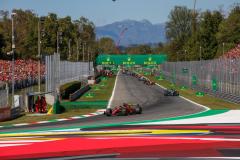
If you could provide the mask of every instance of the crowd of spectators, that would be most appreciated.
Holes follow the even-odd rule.
[[[22,88],[30,86],[37,83],[38,77],[38,61],[32,60],[25,60],[17,59],[19,60],[15,60],[15,74],[14,72],[15,86],[17,88]],[[0,82],[5,82],[10,84],[12,79],[12,62],[10,61],[4,60],[0,60]],[[45,65],[41,64],[41,79],[44,79],[45,73]]]
[[[240,44],[239,44],[234,48],[225,53],[223,57],[226,58],[236,59],[240,58]]]

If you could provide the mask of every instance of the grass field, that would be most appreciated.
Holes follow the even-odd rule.
[[[115,75],[114,77],[106,79],[107,80],[103,80],[98,84],[92,85],[90,90],[87,92],[81,97],[76,101],[90,101],[105,100],[109,100],[111,96],[114,85],[116,79]],[[90,97],[89,95],[89,97],[86,95],[91,94],[94,96]]]
[[[154,81],[163,86],[166,88],[173,88],[177,89],[180,93],[180,95],[193,101],[206,106],[210,108],[211,109],[240,109],[240,105],[238,104],[233,103],[225,101],[219,98],[214,97],[206,94],[202,97],[198,97],[195,95],[196,91],[191,89],[181,90],[179,86],[172,86],[172,83],[169,82],[165,80],[158,80],[153,76],[145,76],[147,77],[151,80]]]
[[[36,116],[29,116],[29,114],[28,113],[16,119],[4,122],[0,122],[0,125],[7,125],[19,123],[29,123],[33,122],[42,121],[52,120],[60,118],[65,118],[69,117],[82,115],[94,112],[98,109],[94,108],[83,108],[81,109],[74,109],[68,110],[65,112],[61,114],[50,115]],[[91,89],[80,98],[76,101],[88,101],[105,100],[109,100],[111,96],[115,81],[116,77],[112,77],[105,80],[103,80],[98,84],[92,86]],[[90,98],[88,98],[85,96],[89,93],[93,93],[94,95],[94,97]],[[27,91],[27,89],[23,90],[19,90],[17,94],[21,94]],[[36,87],[38,86],[33,86]]]

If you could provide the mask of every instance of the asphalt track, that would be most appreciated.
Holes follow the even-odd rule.
[[[20,126],[12,128],[6,128],[0,129],[1,132],[8,131],[28,130],[41,129],[46,129],[50,128],[52,129],[62,127],[80,126],[93,125],[107,124],[114,123],[129,122],[143,120],[147,120],[158,119],[162,118],[179,116],[183,115],[196,113],[205,110],[205,109],[189,102],[179,97],[166,97],[163,95],[163,91],[160,87],[155,85],[153,86],[148,86],[134,77],[120,73],[117,78],[116,88],[111,106],[112,107],[125,103],[140,104],[143,109],[143,114],[139,115],[123,116],[117,116],[107,117],[104,115],[100,115],[86,118],[82,119],[78,119],[64,122],[58,122],[46,124],[39,124],[27,126]]]
[[[139,115],[108,117],[102,115],[63,122],[17,127],[6,129],[3,131],[17,131],[14,133],[5,133],[0,134],[0,159],[61,159],[65,160],[70,159],[177,159],[201,160],[212,159],[240,159],[240,125],[235,125],[227,126],[221,125],[217,126],[205,125],[135,125],[127,125],[99,127],[99,125],[104,124],[145,120],[157,119],[169,117],[173,117],[202,111],[205,109],[178,97],[164,97],[162,88],[155,86],[147,86],[133,77],[125,75],[119,74],[113,97],[110,106],[120,105],[124,102],[129,103],[139,103],[143,108],[143,114]],[[56,131],[49,131],[49,129],[70,126],[80,126],[73,130],[64,129]],[[95,125],[99,128],[80,128],[87,125]],[[47,129],[42,132],[34,132],[30,130],[41,129]],[[29,132],[18,133],[20,129],[29,130]]]

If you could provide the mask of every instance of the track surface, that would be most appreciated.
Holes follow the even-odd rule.
[[[139,81],[135,77],[124,75],[120,73],[117,78],[117,82],[115,92],[111,106],[112,107],[119,105],[122,105],[122,103],[136,103],[140,104],[143,108],[143,114],[139,115],[124,116],[112,117],[107,117],[103,115],[100,115],[92,117],[81,119],[64,122],[59,122],[47,124],[41,124],[26,126],[21,126],[12,128],[0,129],[0,131],[15,131],[25,129],[31,130],[36,129],[66,127],[74,126],[93,125],[116,123],[136,121],[142,120],[161,119],[159,118],[173,117],[188,114],[192,114],[198,112],[205,110],[204,109],[185,100],[178,97],[163,97],[163,90],[159,87],[155,85],[151,86],[144,85],[143,82]]]
[[[146,125],[113,125],[102,127],[98,125],[114,123],[156,119],[178,116],[202,111],[204,108],[199,107],[179,97],[164,97],[162,89],[157,86],[147,86],[133,77],[125,75],[119,74],[112,101],[110,106],[120,105],[124,102],[129,103],[139,103],[143,108],[143,114],[139,115],[112,117],[107,117],[103,115],[70,121],[20,127],[5,129],[0,131],[10,131],[10,133],[0,133],[0,159],[88,159],[125,159],[129,158],[158,159],[187,159],[192,160],[201,159],[205,160],[210,159],[240,159],[240,124],[230,125],[210,125],[206,124],[198,125],[160,125],[156,124]],[[96,128],[83,128],[80,126],[97,125]],[[48,129],[56,128],[63,127],[61,130],[49,131]],[[73,130],[63,129],[69,126],[75,126]],[[34,129],[42,129],[47,129],[36,133]],[[20,133],[20,129],[24,129],[29,131]],[[229,112],[222,111],[225,115]],[[194,119],[187,119],[190,121]]]

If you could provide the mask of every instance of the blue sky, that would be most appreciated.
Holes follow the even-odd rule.
[[[41,16],[47,15],[50,11],[56,13],[61,17],[67,16],[67,15],[71,16],[73,20],[77,19],[81,16],[85,16],[95,23],[96,26],[99,26],[111,23],[117,21],[128,19],[139,20],[146,19],[153,23],[161,23],[167,21],[170,10],[176,5],[184,5],[193,8],[193,0],[117,0],[114,2],[111,0],[0,0],[0,9],[11,11],[14,8],[29,9],[33,10],[37,14]],[[210,9],[210,10],[217,9],[222,6],[226,14],[230,8],[232,4],[236,3],[240,3],[240,0],[197,0],[197,9],[203,10]]]

